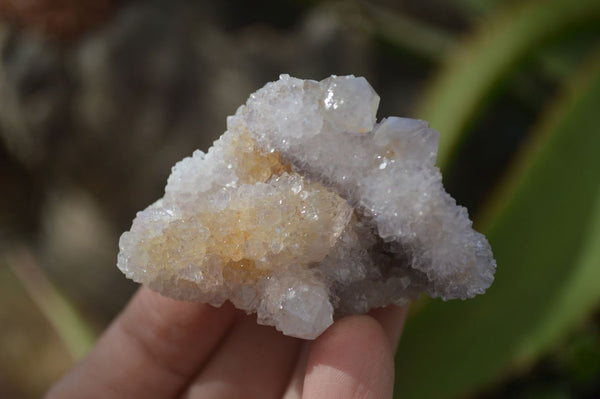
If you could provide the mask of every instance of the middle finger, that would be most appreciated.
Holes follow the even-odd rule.
[[[255,315],[248,316],[240,312],[231,332],[225,339],[213,357],[201,371],[197,378],[192,382],[184,396],[189,399],[214,398],[227,399],[242,398],[277,398],[281,396],[289,381],[298,353],[301,340],[283,335],[272,327],[257,324]]]

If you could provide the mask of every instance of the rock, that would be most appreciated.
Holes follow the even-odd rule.
[[[439,134],[422,121],[393,117],[375,123],[379,97],[363,77],[333,76],[320,82],[283,76],[254,93],[228,120],[228,129],[206,154],[198,150],[175,165],[168,180],[164,197],[137,214],[131,229],[121,236],[118,267],[126,276],[172,298],[220,305],[227,300],[249,313],[256,312],[260,323],[274,326],[287,335],[313,340],[333,322],[334,318],[392,304],[404,305],[424,292],[433,297],[466,299],[484,292],[492,282],[496,265],[487,239],[473,229],[466,209],[461,207],[444,191],[439,170],[434,165]]]

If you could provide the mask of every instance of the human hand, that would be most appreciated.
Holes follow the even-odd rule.
[[[256,325],[256,316],[247,316],[228,303],[217,309],[209,305],[174,301],[142,287],[102,336],[90,354],[51,389],[45,399],[92,398],[237,398],[312,398],[391,398],[393,390],[394,372],[393,357],[403,324],[406,308],[390,307],[373,311],[370,315],[350,316],[337,321],[313,342],[285,336],[271,327]]]

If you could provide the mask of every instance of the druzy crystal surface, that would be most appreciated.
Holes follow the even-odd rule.
[[[434,166],[439,135],[423,121],[396,117],[375,121],[379,97],[363,77],[333,76],[319,82],[283,76],[257,91],[227,121],[227,130],[205,154],[198,150],[175,165],[168,180],[164,197],[137,214],[130,231],[121,236],[118,266],[126,276],[172,298],[220,305],[227,300],[249,313],[257,312],[258,323],[272,325],[288,335],[309,339],[315,338],[340,316],[367,312],[370,308],[407,303],[424,292],[433,297],[466,299],[484,292],[492,282],[496,264],[486,238],[474,230],[466,209],[457,205],[444,190],[439,170]]]

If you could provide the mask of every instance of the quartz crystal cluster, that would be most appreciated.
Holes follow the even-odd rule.
[[[172,298],[209,303],[218,306],[227,300],[249,313],[256,312],[259,324],[273,325],[285,334],[313,340],[338,317],[392,304],[404,304],[425,292],[433,297],[467,299],[483,292],[492,282],[496,264],[485,236],[473,230],[466,208],[458,206],[444,190],[439,170],[434,166],[439,135],[423,121],[396,117],[375,121],[379,98],[364,77],[333,76],[319,82],[283,76],[254,93],[227,121],[227,130],[205,154],[198,150],[175,165],[168,180],[164,197],[137,214],[130,231],[121,236],[118,266],[126,276]]]

